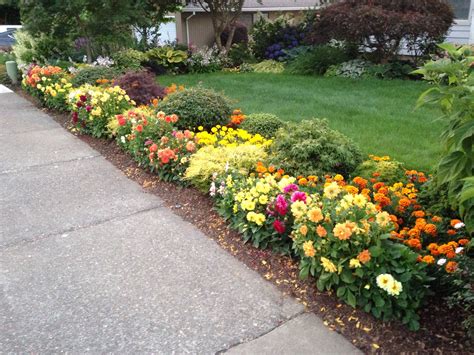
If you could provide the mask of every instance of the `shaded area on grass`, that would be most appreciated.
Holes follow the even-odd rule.
[[[406,164],[406,168],[432,172],[440,154],[441,148],[439,137],[443,123],[436,120],[441,114],[435,109],[423,108],[415,110],[417,97],[429,86],[422,82],[395,80],[329,78],[281,74],[235,73],[214,73],[210,74],[192,74],[177,76],[161,76],[157,79],[161,85],[180,84],[187,86],[201,85],[224,93],[235,101],[235,106],[247,113],[267,112],[277,114],[281,119],[289,121],[298,121],[315,117],[328,119],[331,127],[340,131],[357,142],[365,154],[387,155]]]

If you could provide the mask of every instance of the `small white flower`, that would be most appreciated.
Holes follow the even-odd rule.
[[[457,247],[455,250],[456,254],[458,254],[465,248],[461,247]]]
[[[211,185],[210,190],[209,188],[210,196],[214,197],[216,193],[216,187],[214,182],[212,182]]]
[[[464,227],[466,225],[462,222],[458,222],[460,223],[456,223],[454,226],[455,229],[460,229]]]
[[[440,258],[437,262],[438,265],[441,266],[445,264],[446,263],[446,259],[444,258]]]
[[[123,144],[125,144],[126,141],[125,136],[121,136],[121,138],[120,139]]]

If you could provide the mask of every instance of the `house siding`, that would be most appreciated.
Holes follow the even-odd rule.
[[[459,44],[468,44],[473,43],[473,39],[471,37],[471,29],[472,25],[471,21],[460,21],[454,24],[448,34],[446,40],[449,42]]]

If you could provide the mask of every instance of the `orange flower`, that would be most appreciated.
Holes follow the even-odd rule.
[[[450,222],[451,227],[453,227],[454,228],[456,224],[461,223],[462,223],[462,221],[458,219],[452,219]]]
[[[453,261],[449,261],[446,265],[445,270],[446,268],[446,272],[451,273],[455,272],[456,271],[458,267],[458,263]]]
[[[420,230],[416,228],[415,228],[408,230],[408,236],[411,238],[419,238],[421,233],[420,234]]]
[[[321,210],[322,209],[316,208],[312,209],[308,212],[308,217],[311,222],[316,223],[320,222],[324,217]]]
[[[356,187],[351,185],[348,185],[343,188],[349,193],[353,195],[357,194],[359,191],[360,190]]]
[[[374,184],[373,187],[374,190],[377,191],[385,185],[383,182],[378,182]]]
[[[302,225],[299,230],[302,235],[305,236],[306,236],[306,235],[308,231],[308,229],[306,225]]]
[[[346,240],[350,238],[352,234],[352,233],[351,229],[346,226],[346,224],[343,224],[339,223],[334,227],[333,232],[336,237],[341,240]]]
[[[437,232],[437,228],[436,225],[432,224],[426,224],[423,229],[424,232],[432,236],[436,236]]]
[[[422,261],[428,264],[433,264],[435,261],[434,257],[430,255],[427,255],[422,258]]]
[[[256,171],[259,173],[263,173],[267,172],[267,169],[262,162],[258,162],[257,164]]]
[[[268,167],[268,171],[271,173],[274,173],[276,170],[276,168],[272,165]]]
[[[364,264],[368,263],[371,259],[371,255],[369,250],[367,249],[365,250],[364,250],[358,254],[357,259],[363,264]]]
[[[405,208],[411,205],[411,200],[410,200],[407,198],[401,198],[399,202],[399,206],[400,206]]]
[[[302,186],[306,186],[308,184],[308,180],[305,178],[303,177],[298,180],[298,184]]]
[[[463,246],[469,243],[469,240],[467,239],[460,239],[459,241],[458,239],[458,244],[462,246]]]
[[[319,237],[323,237],[322,238],[327,236],[327,232],[325,228],[323,226],[319,225],[318,225],[316,229],[316,231]]]
[[[444,245],[439,246],[438,250],[440,254],[446,254],[453,251],[453,247],[451,245],[447,244],[442,244]]]
[[[411,239],[410,239],[406,242],[408,246],[414,249],[420,250],[422,246],[420,240],[415,238]]]
[[[425,212],[420,210],[418,211],[414,211],[412,214],[413,216],[417,218],[421,218],[425,217]]]
[[[354,178],[353,181],[355,184],[360,185],[358,186],[362,189],[365,189],[367,185],[368,181],[365,179],[361,177],[358,176]]]
[[[438,216],[433,216],[432,218],[432,222],[434,223],[438,223],[442,221],[442,218]]]

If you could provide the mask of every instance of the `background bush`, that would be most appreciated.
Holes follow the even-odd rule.
[[[159,109],[163,111],[167,114],[177,114],[179,118],[177,126],[183,129],[193,129],[199,126],[209,129],[216,125],[225,125],[229,122],[232,111],[231,103],[229,99],[223,95],[211,90],[200,87],[196,87],[174,93],[170,95],[159,105]]]
[[[247,115],[244,121],[239,127],[253,134],[259,134],[267,138],[271,138],[274,137],[279,128],[284,127],[285,123],[279,119],[276,115],[268,113],[257,113],[253,114]]]
[[[131,49],[119,51],[111,55],[114,62],[114,66],[120,69],[129,70],[137,70],[141,69],[142,65],[141,65],[146,59],[146,55],[142,52],[137,50]]]
[[[106,79],[111,80],[117,77],[121,74],[121,71],[116,68],[112,68],[103,66],[87,66],[79,69],[75,74],[71,81],[71,82],[76,88],[85,84],[96,85],[98,79]]]
[[[258,73],[272,73],[276,74],[281,73],[285,70],[283,63],[273,60],[265,60],[261,62],[256,64],[252,64],[251,66],[253,70],[254,71]]]
[[[10,83],[10,80],[8,75],[6,71],[6,66],[2,64],[0,64],[0,84],[6,84]]]
[[[117,78],[114,82],[114,84],[125,90],[131,99],[135,101],[137,105],[148,105],[154,98],[163,98],[165,95],[165,89],[159,86],[156,82],[156,77],[151,73],[144,71],[138,72],[129,72]]]
[[[248,35],[248,30],[244,23],[237,22],[236,25],[233,39],[232,40],[232,44],[247,44],[249,40]],[[227,42],[229,36],[230,30],[229,26],[222,32],[221,37],[221,42],[225,45]]]
[[[348,61],[350,59],[349,55],[345,49],[335,47],[328,45],[320,45],[306,52],[304,52],[297,56],[294,60],[290,61],[287,67],[287,71],[293,74],[314,75],[322,75],[327,71],[329,67]]]
[[[367,48],[376,62],[385,62],[398,56],[402,42],[418,56],[428,54],[435,44],[441,41],[453,23],[453,13],[449,4],[443,0],[417,1],[395,0],[345,0],[325,7],[321,10],[319,18],[309,32],[308,39],[310,43],[321,43],[321,41],[333,39],[344,40]]]
[[[340,132],[330,129],[326,120],[315,119],[311,120],[304,120],[299,123],[288,124],[286,128],[278,131],[273,144],[270,148],[270,156],[274,165],[279,166],[289,173],[295,175],[320,175],[337,173],[347,176],[362,162],[362,155],[357,145]]]
[[[368,179],[372,178],[374,173],[380,173],[378,180],[386,183],[391,185],[400,181],[403,181],[405,177],[405,169],[403,168],[403,164],[397,161],[381,161],[367,160],[360,164],[354,173],[355,176],[360,176],[364,178]]]

